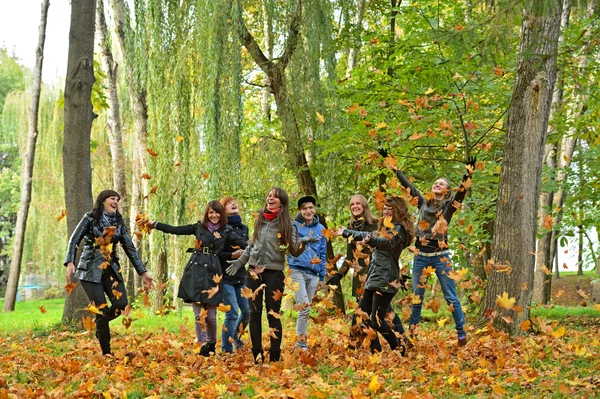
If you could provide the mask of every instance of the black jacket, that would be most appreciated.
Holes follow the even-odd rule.
[[[244,284],[246,277],[246,268],[242,266],[234,276],[230,276],[225,273],[223,279],[225,284],[233,285]],[[223,269],[226,269],[228,265],[227,260],[233,260],[232,253],[240,249],[235,245],[227,244],[224,249],[219,255],[220,260]],[[229,226],[244,240],[248,241],[249,235],[249,231],[248,226],[242,223],[230,223]],[[240,246],[243,250],[245,247]],[[232,248],[235,246],[237,248]]]
[[[361,269],[360,271],[354,273],[352,284],[352,295],[357,298],[360,297],[358,290],[361,286],[361,282],[359,276],[366,274],[369,268],[369,263],[364,260],[369,259],[373,249],[368,245],[363,245],[361,251],[360,251],[362,255],[355,259],[355,251],[357,251],[357,240],[353,240],[347,244],[347,252],[345,260],[343,264],[336,273],[341,274],[342,277],[346,275],[351,267],[356,262]],[[348,229],[355,231],[373,232],[373,231],[377,230],[377,223],[370,224],[363,220],[359,220],[353,224],[352,223],[348,225]]]
[[[66,256],[64,262],[65,267],[70,262],[74,262],[78,245],[83,240],[84,247],[76,269],[75,276],[77,279],[96,283],[100,283],[103,271],[100,267],[103,263],[107,261],[100,252],[100,248],[96,243],[96,238],[104,236],[104,227],[99,221],[95,219],[92,212],[88,212],[84,216],[73,232],[69,240]],[[113,245],[120,242],[126,254],[139,275],[147,271],[137,252],[126,227],[123,218],[118,216],[115,232],[112,238]],[[123,282],[123,278],[120,272],[120,266],[116,248],[114,248],[111,255],[110,264],[119,280]]]
[[[365,289],[377,291],[384,293],[397,293],[398,289],[389,283],[399,284],[401,281],[399,259],[402,251],[410,245],[411,237],[406,231],[400,223],[394,223],[394,229],[385,228],[387,237],[380,234],[375,234],[350,230],[345,230],[342,236],[347,237],[351,236],[356,240],[361,240],[365,239],[367,235],[371,234],[371,238],[367,245],[374,248],[372,255],[365,285]]]
[[[179,235],[194,235],[199,244],[199,248],[194,247],[186,250],[192,254],[184,270],[178,290],[178,297],[187,302],[198,302],[217,305],[222,301],[222,281],[215,284],[214,277],[218,275],[222,277],[226,268],[222,268],[219,257],[226,247],[233,246],[239,246],[244,249],[247,245],[247,241],[236,234],[232,227],[228,225],[212,233],[208,230],[202,227],[201,222],[182,226],[173,226],[162,223],[156,223],[156,229],[167,233]],[[212,291],[215,287],[219,288],[216,292]]]

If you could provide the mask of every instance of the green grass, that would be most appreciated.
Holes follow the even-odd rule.
[[[585,273],[581,276],[578,276],[576,271],[561,271],[560,273],[560,277],[569,277],[590,278],[596,278],[596,273],[594,269],[590,269],[592,270],[584,270],[583,273]]]
[[[49,330],[61,321],[64,305],[64,299],[52,299],[48,300],[35,300],[16,303],[14,312],[0,312],[0,334],[5,335],[15,335],[21,333]],[[4,300],[1,300],[0,306],[4,307]],[[46,309],[44,314],[40,308],[42,306]]]
[[[549,306],[534,306],[531,310],[531,317],[539,317],[553,319],[564,319],[568,317],[585,317],[600,318],[600,312],[592,307],[570,307],[554,305]]]

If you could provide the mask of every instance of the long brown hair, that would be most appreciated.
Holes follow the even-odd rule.
[[[120,201],[121,197],[119,193],[113,190],[108,189],[100,192],[97,196],[93,206],[92,213],[96,221],[99,221],[102,216],[104,209],[104,203],[108,198],[113,197],[117,197]],[[117,208],[116,215],[118,219],[122,217],[118,209]]]
[[[392,222],[399,223],[401,224],[409,236],[410,240],[414,237],[414,224],[411,216],[410,215],[406,201],[402,198],[397,196],[386,196],[386,205],[392,209]],[[379,222],[379,229],[383,229],[383,216]]]
[[[279,187],[272,187],[267,193],[274,191],[275,197],[279,199],[281,204],[280,210],[277,218],[278,220],[278,230],[280,237],[280,244],[286,246],[291,244],[292,238],[292,220],[289,211],[289,197],[285,190]],[[264,219],[263,210],[259,212],[254,225],[254,231],[251,240],[250,240],[253,245],[258,239],[260,228],[261,230]]]
[[[353,199],[358,199],[361,204],[363,208],[363,213],[358,217],[364,219],[365,223],[371,225],[376,224],[377,218],[373,215],[371,211],[367,200],[365,196],[361,194],[356,194],[351,197],[350,202],[351,203]],[[354,222],[358,220],[351,212],[351,216],[350,225],[354,225]]]
[[[204,229],[208,229],[209,220],[208,217],[208,213],[211,208],[218,213],[219,213],[220,217],[219,224],[220,222],[220,228],[224,228],[228,222],[223,205],[217,200],[212,200],[206,205],[203,218],[201,224]]]

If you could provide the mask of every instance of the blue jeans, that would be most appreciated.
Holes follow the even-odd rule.
[[[223,304],[231,306],[230,310],[226,312],[225,319],[222,331],[222,343],[221,348],[223,352],[233,353],[233,347],[230,338],[234,339],[236,349],[240,349],[243,345],[240,339],[240,329],[243,331],[248,324],[249,312],[248,300],[241,295],[241,291],[244,286],[243,284],[229,285],[231,284],[223,284]]]
[[[315,294],[317,285],[320,277],[295,269],[291,269],[290,276],[293,282],[298,282],[298,289],[295,293],[295,300],[297,305],[303,305],[304,307],[298,311],[298,315],[296,329],[296,334],[297,338],[301,338],[306,337],[309,314],[311,309],[310,305]]]
[[[446,302],[453,307],[452,313],[459,339],[465,337],[466,333],[464,329],[465,320],[461,304],[457,296],[455,282],[450,278],[448,273],[452,270],[449,253],[444,254],[432,257],[427,257],[417,254],[414,258],[412,272],[412,288],[413,292],[420,297],[421,301],[419,304],[413,304],[410,319],[410,327],[420,323],[421,312],[425,290],[422,286],[427,283],[426,279],[421,281],[422,271],[429,266],[433,267],[441,287]]]

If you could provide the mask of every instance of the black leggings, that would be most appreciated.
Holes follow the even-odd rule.
[[[272,311],[278,315],[281,308],[281,298],[277,300],[273,299],[273,295],[278,289],[282,294],[284,291],[284,275],[283,271],[271,270],[265,270],[258,275],[258,279],[253,279],[248,271],[246,279],[246,286],[254,291],[258,289],[262,284],[266,284],[266,288],[257,293],[255,299],[249,298],[249,329],[253,353],[255,360],[262,351],[262,322],[263,296],[266,305],[268,324],[273,333],[270,337],[270,345],[271,360],[278,360],[280,352],[282,335],[282,321],[268,312]]]
[[[381,293],[371,290],[365,289],[363,295],[358,303],[360,309],[364,312],[370,315],[370,319],[363,320],[362,324],[367,327],[372,327],[382,334],[382,335],[390,345],[391,349],[396,349],[399,344],[393,328],[386,320],[386,316],[391,306],[391,302],[395,295],[394,293]],[[381,344],[377,335],[371,342],[371,351],[381,351]],[[353,324],[356,324],[356,314],[353,318]]]
[[[110,321],[118,317],[128,304],[126,289],[123,281],[119,281],[115,273],[110,267],[103,271],[101,282],[97,283],[81,280],[81,284],[90,301],[94,302],[95,306],[99,308],[101,313],[96,315],[96,329],[99,331],[108,331]],[[100,306],[107,303],[106,295],[110,301],[111,305],[100,308]]]

